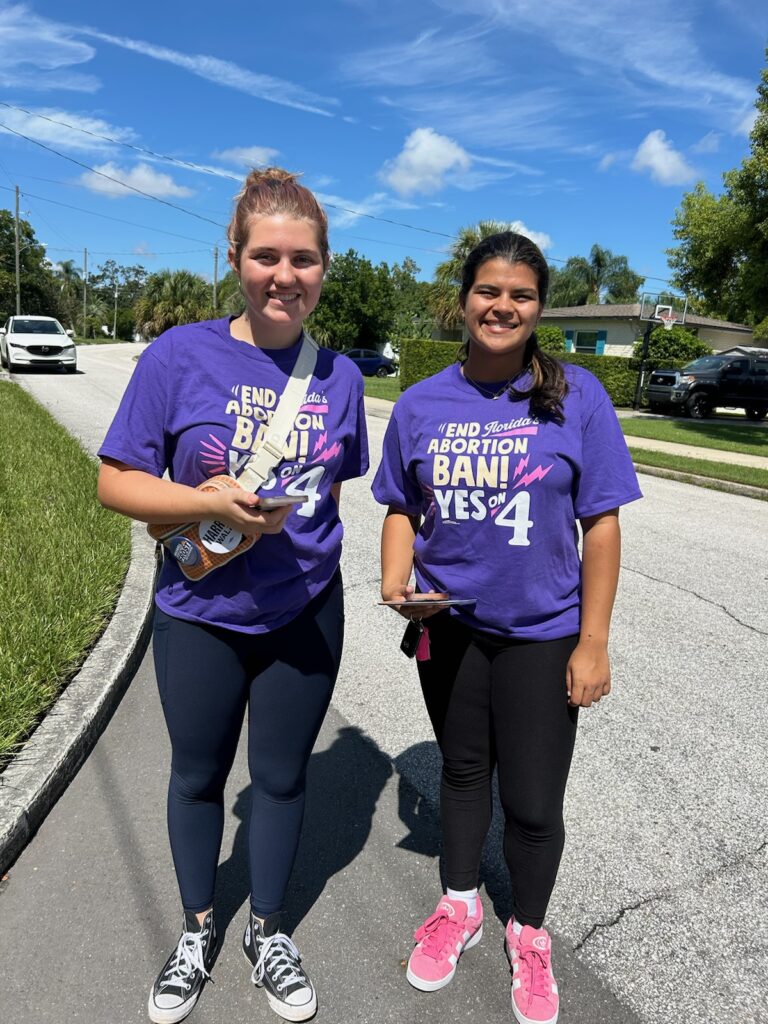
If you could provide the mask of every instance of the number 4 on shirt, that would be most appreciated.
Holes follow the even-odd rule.
[[[297,507],[297,514],[304,517],[311,517],[314,513],[317,503],[321,496],[318,489],[326,468],[322,466],[315,466],[294,479],[286,486],[285,491],[286,495],[298,496],[307,495],[307,502]]]
[[[528,532],[535,523],[529,518],[530,508],[530,494],[526,491],[520,491],[513,497],[495,518],[495,523],[513,530],[512,536],[508,541],[509,545],[520,546],[527,546],[531,543],[528,538]]]

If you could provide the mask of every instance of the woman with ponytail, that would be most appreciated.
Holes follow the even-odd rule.
[[[193,548],[182,543],[164,561],[157,591],[153,645],[158,688],[172,747],[167,825],[183,909],[182,935],[150,990],[148,1012],[155,1024],[174,1024],[191,1013],[219,952],[213,898],[224,820],[223,794],[246,712],[251,786],[248,830],[251,895],[243,946],[256,985],[264,990],[272,1010],[288,1021],[307,1021],[317,1010],[316,992],[294,942],[282,931],[280,915],[301,832],[307,764],[331,698],[341,656],[344,623],[339,506],[341,482],[365,474],[368,462],[361,375],[351,362],[313,344],[302,326],[318,302],[329,257],[327,218],[313,195],[285,170],[270,168],[250,173],[239,195],[229,230],[229,263],[239,279],[245,307],[242,315],[176,327],[157,338],[143,353],[101,450],[99,496],[103,505],[151,524],[201,524],[198,534],[206,548],[222,523],[236,536],[259,542],[197,580],[181,571]],[[232,484],[201,488],[212,477],[237,479],[268,440],[272,467],[258,492]],[[284,446],[268,429],[289,385],[296,396],[282,406],[294,418]],[[310,385],[295,365],[315,359]],[[269,509],[264,499],[287,496],[297,502]]]
[[[414,568],[419,600],[399,609],[421,633],[415,653],[425,702],[442,755],[441,808],[445,894],[417,933],[406,976],[415,988],[433,992],[452,981],[460,954],[483,936],[483,911],[477,888],[480,860],[492,813],[491,779],[496,768],[505,820],[504,853],[510,874],[512,915],[506,926],[505,945],[512,971],[511,1008],[519,1024],[555,1024],[560,1002],[552,971],[550,937],[543,924],[564,844],[563,802],[580,707],[588,708],[610,692],[608,632],[620,566],[619,506],[641,497],[631,460],[611,402],[597,379],[578,366],[564,365],[538,348],[535,331],[547,298],[548,266],[539,249],[526,237],[506,231],[486,238],[470,253],[464,266],[460,295],[468,339],[464,360],[409,388],[394,407],[373,489],[377,500],[388,507],[382,535],[382,599],[400,604],[415,596],[409,578]],[[465,601],[448,609],[429,602],[431,596]],[[584,538],[579,560],[577,522]]]

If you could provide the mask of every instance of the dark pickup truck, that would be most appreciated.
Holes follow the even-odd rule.
[[[655,370],[651,373],[647,389],[647,398],[651,411],[678,412],[684,411],[694,418],[704,418],[710,416],[716,407],[743,409],[749,419],[756,421],[764,419],[768,413],[768,355],[744,355],[735,354],[716,354],[699,358],[688,364],[681,370]]]

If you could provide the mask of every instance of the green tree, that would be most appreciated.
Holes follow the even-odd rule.
[[[430,283],[416,279],[421,270],[412,258],[406,257],[401,264],[394,264],[390,271],[393,288],[393,309],[394,313],[391,342],[393,349],[397,352],[401,338],[426,338],[430,336],[434,325],[434,319],[429,307]]]
[[[388,340],[394,321],[394,287],[388,266],[385,262],[376,266],[351,248],[347,253],[334,255],[326,275],[320,300],[315,310],[307,320],[308,330],[319,343],[333,349],[342,350],[352,347],[373,347]]]
[[[462,269],[468,255],[477,244],[490,235],[505,231],[513,230],[513,224],[491,220],[482,220],[476,224],[462,227],[451,245],[449,258],[441,263],[435,268],[434,279],[429,295],[429,306],[436,321],[442,326],[451,328],[461,325],[462,317],[459,297]]]
[[[712,348],[700,339],[692,332],[683,327],[675,326],[668,330],[660,326],[653,329],[650,335],[646,364],[647,369],[684,364],[698,358],[712,353]],[[639,337],[634,345],[632,354],[635,359],[642,359],[643,338]]]
[[[578,256],[569,258],[564,267],[551,276],[548,303],[550,307],[604,303],[631,303],[637,301],[638,292],[645,279],[630,268],[626,256],[617,255],[595,243],[591,249],[588,257]]]
[[[239,278],[235,272],[230,269],[219,282],[217,288],[217,315],[222,316],[238,315],[242,313],[245,307],[245,302],[241,291]]]
[[[124,266],[108,259],[88,281],[88,310],[102,320],[105,310],[110,309],[105,322],[111,332],[115,325],[117,338],[129,339],[133,337],[135,328],[134,307],[142,293],[149,275],[142,265]],[[100,308],[98,315],[91,308],[94,303],[98,303]]]
[[[667,252],[675,286],[699,300],[709,315],[752,324],[758,323],[768,316],[768,67],[762,71],[756,99],[757,118],[750,134],[750,154],[739,167],[725,173],[723,193],[716,197],[701,183],[685,195],[672,223],[679,245]]]
[[[21,307],[21,314],[61,317],[62,313],[60,292],[50,264],[47,260],[44,247],[37,241],[34,230],[27,220],[19,219],[20,272],[19,276]],[[15,237],[15,222],[10,210],[0,210],[0,317],[4,319],[16,312]]]
[[[154,338],[171,327],[209,318],[211,314],[211,289],[209,284],[200,276],[185,270],[170,271],[166,270],[150,275],[147,279],[141,294],[134,306],[136,325],[140,333],[150,338]]]

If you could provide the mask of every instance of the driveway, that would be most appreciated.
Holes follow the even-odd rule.
[[[766,503],[642,475],[645,499],[623,510],[623,571],[612,636],[615,691],[594,710],[583,712],[566,807],[567,845],[548,920],[555,937],[563,1023],[768,1021],[764,1000],[768,985],[768,855],[765,785],[768,769],[765,666],[768,662]],[[320,1020],[341,1024],[351,1020],[437,1022],[448,1012],[456,1021],[511,1020],[500,942],[507,903],[498,814],[484,855],[484,885],[500,921],[491,919],[487,941],[466,957],[450,989],[427,998],[409,989],[402,976],[410,929],[431,909],[437,890],[437,756],[411,664],[399,653],[400,619],[376,605],[378,532],[383,513],[370,498],[369,480],[344,484],[347,643],[340,681],[312,766],[312,800],[289,910],[320,989]],[[9,1022],[142,1020],[148,984],[176,938],[177,902],[162,821],[167,749],[148,659],[93,754],[16,865],[0,895],[0,949]],[[81,347],[77,377],[30,373],[18,377],[91,450],[96,449],[127,378],[138,346]],[[236,960],[243,901],[242,796],[246,783],[242,758],[233,774],[222,870],[225,925],[237,913],[211,986],[193,1020],[275,1020],[248,985]],[[374,467],[387,419],[369,417]]]

